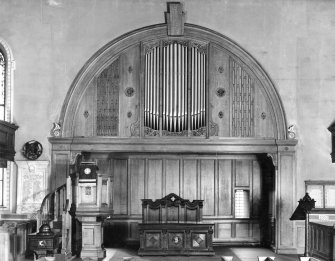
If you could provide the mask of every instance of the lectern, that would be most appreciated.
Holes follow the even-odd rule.
[[[98,173],[98,165],[94,162],[81,162],[76,166],[76,171],[72,174],[73,188],[75,203],[74,202],[75,210],[73,211],[75,214],[75,218],[81,223],[82,241],[80,257],[84,260],[86,258],[90,260],[97,260],[105,257],[105,251],[102,246],[103,235],[102,222],[104,219],[112,214],[112,202],[110,198],[112,185],[111,182],[110,177]]]
[[[290,219],[291,220],[305,220],[305,246],[304,257],[309,257],[309,214],[312,209],[315,208],[315,200],[310,197],[308,193],[307,192],[303,198],[299,200],[299,203],[296,209],[292,215]]]

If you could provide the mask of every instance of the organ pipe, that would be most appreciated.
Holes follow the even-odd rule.
[[[188,130],[196,130],[206,126],[206,53],[202,51],[196,46],[189,46],[183,42],[174,41],[150,48],[145,54],[145,77],[144,126],[157,131],[162,130],[171,133],[181,133]],[[188,88],[189,84],[191,89],[190,93],[188,93]],[[188,126],[188,120],[190,117],[190,126]],[[190,110],[188,110],[188,104],[190,104]]]

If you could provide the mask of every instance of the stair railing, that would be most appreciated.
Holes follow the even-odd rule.
[[[63,184],[54,191],[46,195],[43,200],[37,216],[37,228],[38,228],[43,224],[48,223],[46,224],[50,224],[51,221],[60,221],[65,207],[66,207],[67,196],[66,189],[66,184]]]

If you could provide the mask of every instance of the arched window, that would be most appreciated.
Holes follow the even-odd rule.
[[[11,99],[12,101],[13,77],[14,63],[11,51],[7,43],[0,38],[0,119],[9,122],[13,122],[12,113],[12,104]]]
[[[12,108],[11,110],[12,102],[11,103],[12,96],[12,89],[13,83],[12,72],[14,68],[13,60],[11,51],[7,43],[0,38],[0,123],[4,124],[5,126],[9,124],[8,122],[12,122]],[[13,168],[13,164],[5,155],[4,158],[0,157],[0,210],[8,211],[10,205],[9,201],[10,197],[10,174]]]
[[[6,87],[5,83],[6,67],[6,62],[5,57],[1,51],[0,49],[0,120],[5,120],[6,102]]]

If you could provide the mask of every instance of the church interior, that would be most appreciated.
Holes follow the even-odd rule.
[[[183,0],[179,2],[162,0],[16,0],[12,1],[0,0],[0,261],[44,260],[258,260],[331,260],[335,260],[335,3],[327,0],[254,0]],[[255,258],[248,258],[248,251],[254,252]]]

